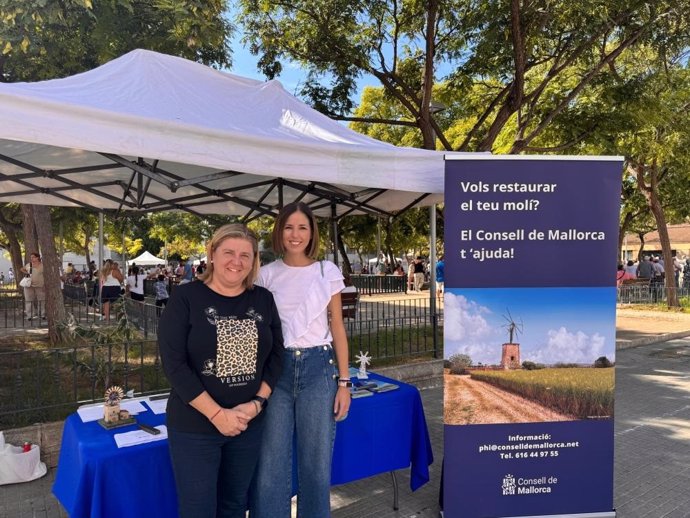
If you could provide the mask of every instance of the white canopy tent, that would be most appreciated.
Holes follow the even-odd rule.
[[[0,201],[67,206],[91,207],[100,210],[150,211],[179,209],[198,214],[235,214],[250,219],[263,214],[275,214],[282,204],[298,199],[308,203],[318,216],[338,217],[348,214],[369,213],[391,216],[398,210],[442,201],[444,153],[411,148],[400,148],[363,136],[320,114],[285,91],[278,81],[261,82],[221,72],[194,62],[149,51],[135,50],[91,71],[65,78],[33,83],[0,84]]]
[[[162,265],[167,262],[163,259],[158,258],[149,252],[145,250],[143,253],[136,257],[127,261],[127,266],[134,264],[138,266],[153,266]]]

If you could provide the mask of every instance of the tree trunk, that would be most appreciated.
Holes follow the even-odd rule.
[[[342,271],[344,275],[350,275],[352,272],[352,268],[340,232],[337,232],[337,246],[340,253],[342,257]]]
[[[38,231],[38,238],[42,252],[42,258],[44,273],[46,301],[46,314],[48,321],[48,331],[50,343],[54,345],[59,341],[58,324],[66,321],[66,314],[60,280],[60,268],[61,258],[58,258],[55,245],[50,212],[48,206],[33,206],[33,213],[35,224]]]
[[[635,167],[638,186],[647,201],[649,207],[655,219],[663,254],[665,274],[665,284],[667,295],[667,303],[669,307],[680,307],[679,303],[677,293],[673,260],[671,252],[671,246],[664,211],[658,196],[658,172],[656,164],[645,166],[640,164]],[[650,180],[648,185],[645,180],[645,169],[649,172]]]
[[[34,220],[34,205],[22,204],[21,206],[24,237],[24,257],[23,264],[28,264],[30,260],[30,253],[40,253],[39,245]]]
[[[618,243],[618,256],[619,260],[622,260],[622,253],[625,235],[633,219],[633,215],[630,213],[626,213],[621,224],[619,228]]]
[[[638,236],[640,240],[640,247],[637,256],[637,262],[641,262],[643,258],[645,242],[645,238],[644,240],[645,233],[639,231]]]

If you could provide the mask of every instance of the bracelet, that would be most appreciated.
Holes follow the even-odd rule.
[[[222,407],[218,407],[220,408],[209,418],[209,422],[210,421],[212,422],[215,417],[221,412],[223,408]]]
[[[255,399],[251,401],[253,402],[255,406],[257,411],[257,415],[261,412],[262,408],[262,407],[261,403],[257,400],[256,401]]]

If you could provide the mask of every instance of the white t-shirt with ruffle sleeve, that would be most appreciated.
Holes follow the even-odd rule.
[[[343,275],[335,264],[329,261],[317,261],[308,266],[300,267],[287,266],[281,259],[261,267],[256,284],[265,287],[273,293],[280,316],[284,338],[285,348],[304,348],[327,344],[332,341],[328,320],[327,308],[332,296],[344,289]]]

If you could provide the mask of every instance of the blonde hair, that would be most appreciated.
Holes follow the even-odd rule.
[[[99,271],[99,277],[103,279],[104,280],[106,280],[113,270],[113,268],[114,262],[110,259],[106,259],[103,265]]]
[[[288,218],[296,212],[302,212],[308,219],[311,232],[311,237],[305,252],[308,257],[312,259],[317,259],[319,251],[319,238],[318,225],[315,217],[311,209],[306,203],[300,202],[293,202],[286,205],[281,209],[275,222],[272,234],[272,245],[274,252],[278,255],[283,255],[285,251],[283,240],[283,232]]]
[[[216,230],[208,243],[206,248],[207,260],[207,268],[198,278],[208,285],[212,281],[214,272],[214,264],[212,258],[213,254],[220,244],[227,239],[233,238],[246,240],[250,242],[254,256],[252,268],[249,274],[242,283],[246,289],[252,289],[255,281],[258,276],[260,265],[260,260],[258,250],[258,240],[256,234],[245,225],[238,223],[233,223],[222,226]]]

